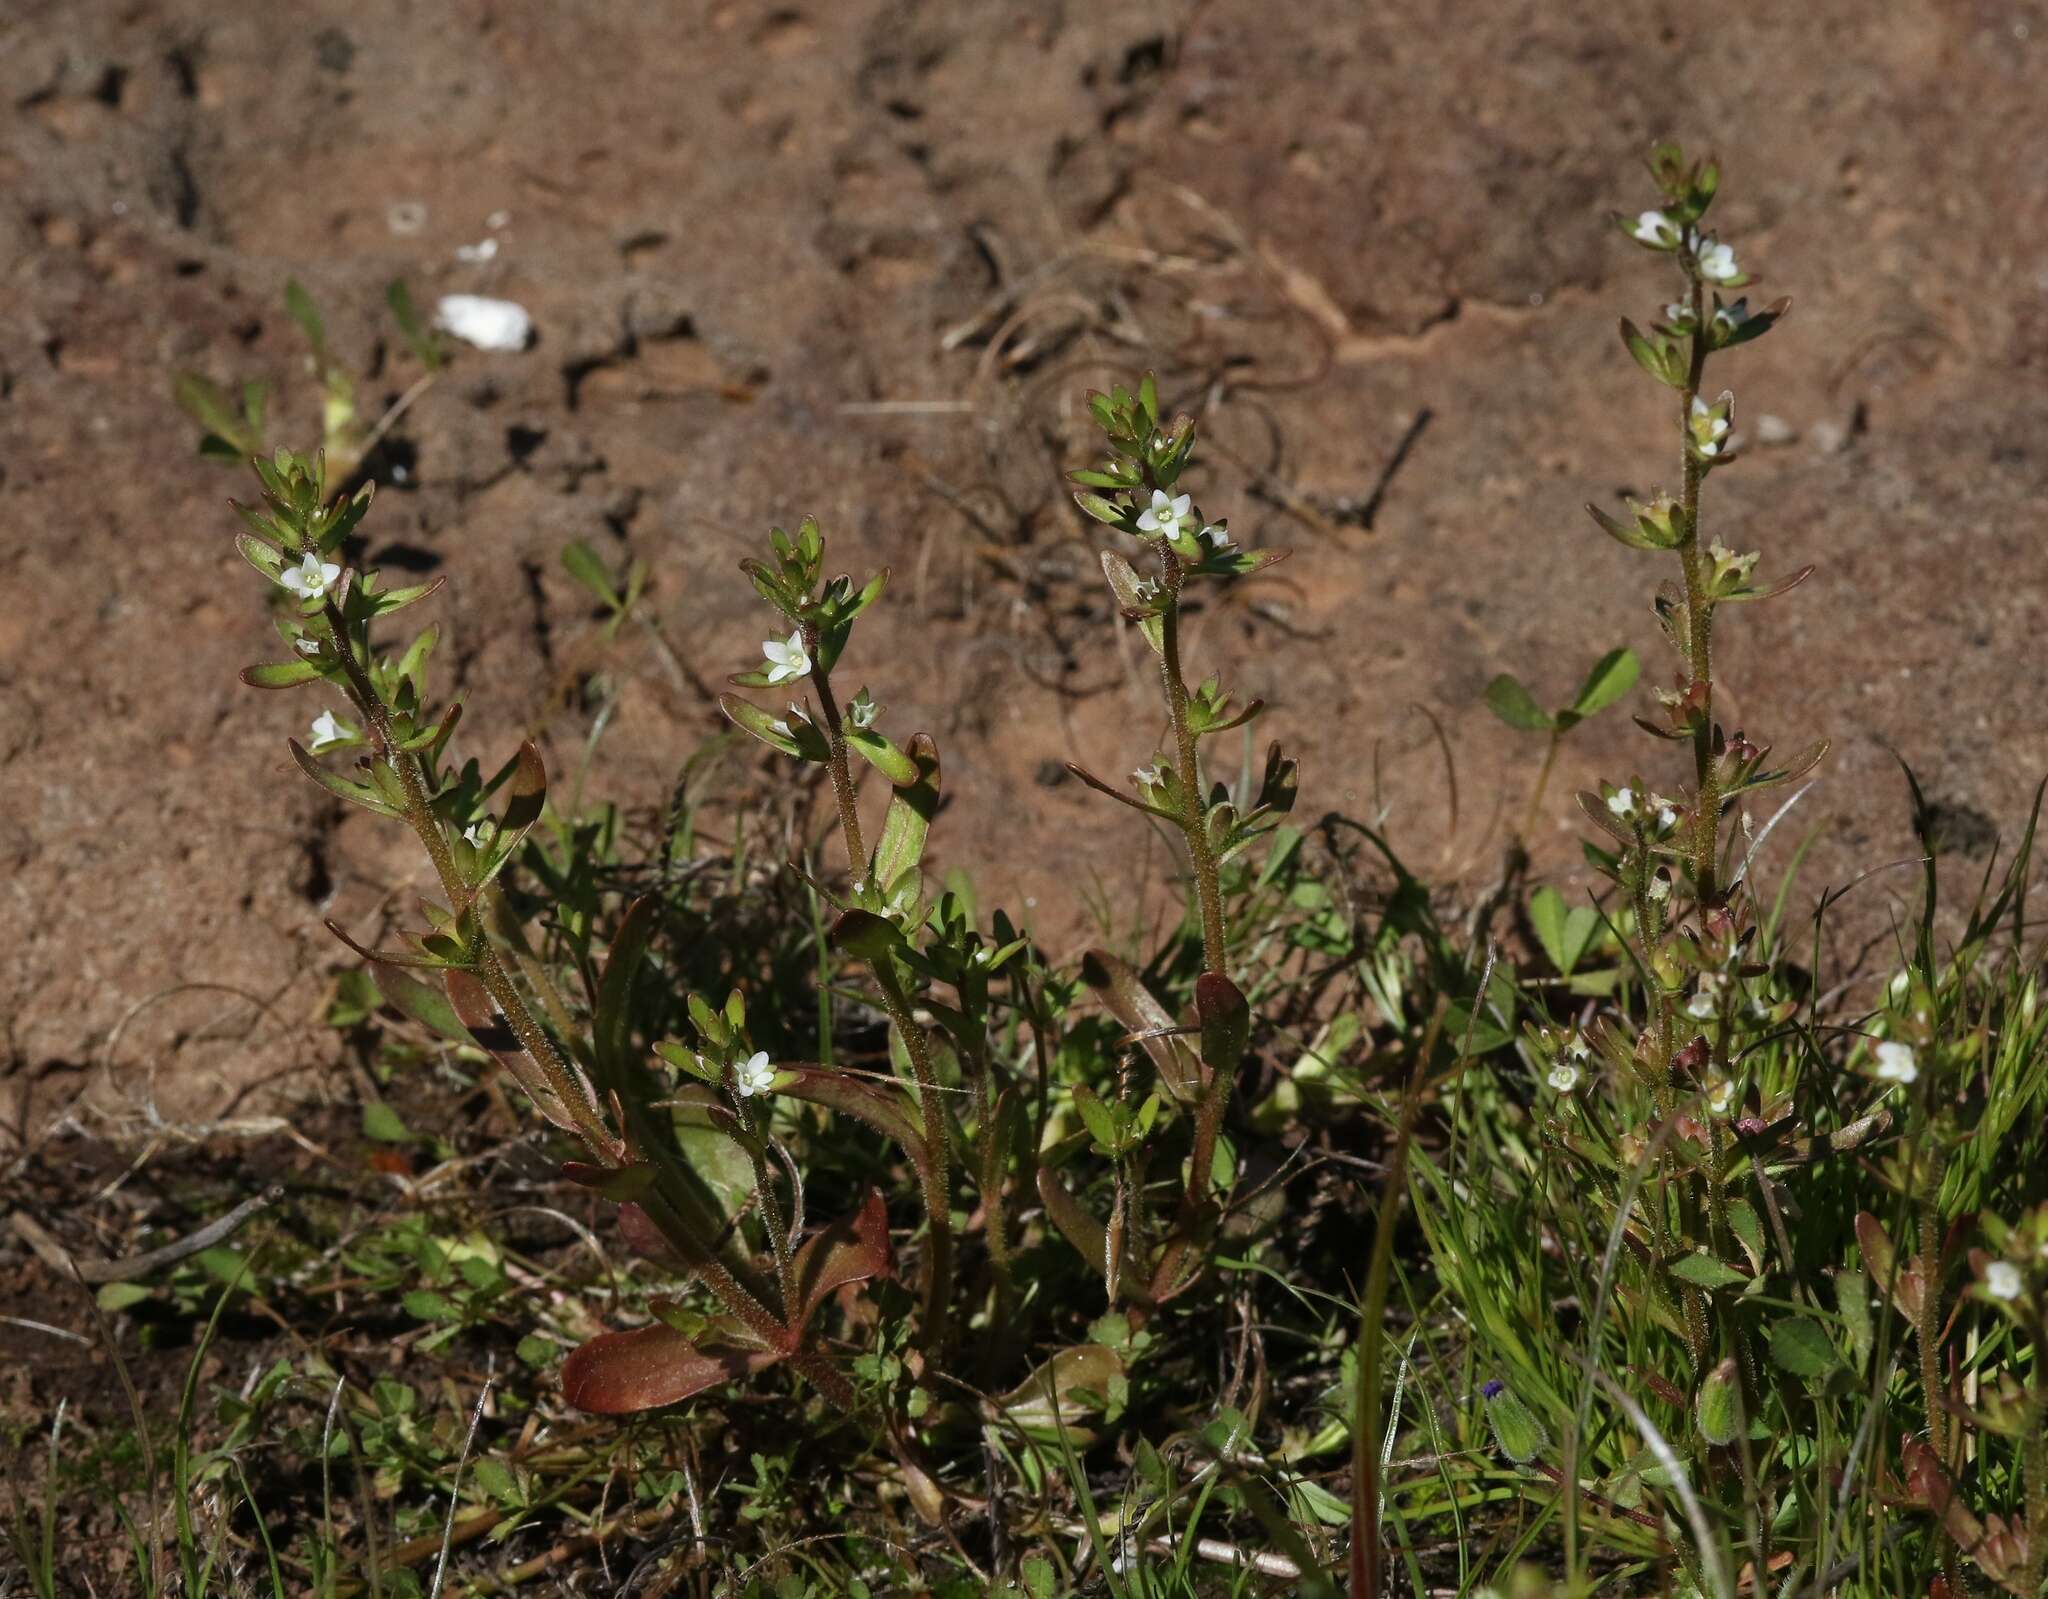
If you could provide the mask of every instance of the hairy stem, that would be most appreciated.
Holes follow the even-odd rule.
[[[920,1167],[921,1192],[928,1218],[929,1236],[925,1278],[924,1334],[927,1349],[936,1352],[945,1349],[952,1274],[952,1238],[950,1212],[950,1164],[946,1125],[925,1031],[915,1019],[909,999],[885,958],[872,964],[887,1014],[903,1039],[917,1085],[923,1135],[928,1157]]]
[[[1189,697],[1182,672],[1179,648],[1180,595],[1185,575],[1181,561],[1169,547],[1161,549],[1168,603],[1162,617],[1162,678],[1184,790],[1184,810],[1179,820],[1189,853],[1202,921],[1205,971],[1223,974],[1225,962],[1225,933],[1218,865],[1207,831],[1196,738],[1188,716]]]
[[[869,858],[863,841],[842,718],[831,688],[829,673],[816,661],[820,635],[814,626],[806,625],[804,629],[805,648],[814,661],[813,676],[826,722],[830,751],[828,764],[849,861],[849,870],[856,880],[864,879],[868,872]]]
[[[1712,689],[1712,606],[1699,537],[1698,512],[1705,469],[1690,447],[1684,448],[1682,504],[1684,535],[1679,547],[1686,599],[1686,657],[1691,686],[1701,691],[1693,733],[1697,802],[1691,841],[1696,900],[1704,908],[1718,903],[1717,858],[1720,798],[1715,789]],[[1704,284],[1691,268],[1690,304],[1693,328],[1688,379],[1681,396],[1681,440],[1689,439],[1693,403],[1699,397],[1708,350]]]

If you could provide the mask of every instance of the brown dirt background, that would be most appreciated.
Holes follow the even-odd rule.
[[[15,0],[0,27],[0,1055],[8,1139],[32,1138],[65,1115],[220,1117],[318,1087],[333,1046],[312,1022],[341,959],[320,918],[368,930],[422,878],[404,842],[281,772],[283,742],[317,707],[241,688],[235,669],[277,649],[222,503],[238,480],[200,460],[167,391],[177,369],[273,381],[281,436],[307,442],[317,421],[281,286],[300,276],[378,407],[415,375],[388,335],[382,285],[509,295],[532,309],[539,341],[519,356],[466,351],[400,427],[410,481],[378,497],[370,555],[447,576],[442,681],[468,694],[473,749],[503,752],[588,661],[588,610],[556,559],[571,537],[650,561],[673,662],[641,639],[606,663],[623,690],[592,784],[652,805],[718,717],[697,685],[756,658],[764,614],[732,566],[769,524],[817,513],[847,566],[893,565],[895,591],[855,648],[892,727],[939,737],[952,798],[937,848],[1060,943],[1079,934],[1088,891],[1128,911],[1163,859],[1121,812],[1049,777],[1066,754],[1111,774],[1139,763],[1158,716],[1130,640],[1113,637],[1088,529],[1058,490],[1087,386],[1152,365],[1215,439],[1198,497],[1250,543],[1291,545],[1295,559],[1199,620],[1190,651],[1274,706],[1267,727],[1303,758],[1302,814],[1374,815],[1435,878],[1487,879],[1534,752],[1491,722],[1478,693],[1503,668],[1561,699],[1600,649],[1631,641],[1662,680],[1644,560],[1598,537],[1578,507],[1671,471],[1668,412],[1612,336],[1616,313],[1653,316],[1666,285],[1602,218],[1650,202],[1637,157],[1667,133],[1725,157],[1724,232],[1797,308],[1780,332],[1719,364],[1749,423],[1769,412],[1798,433],[1712,480],[1713,531],[1776,568],[1819,565],[1791,598],[1730,616],[1723,659],[1740,725],[1788,750],[1824,733],[1836,744],[1800,820],[1823,825],[1804,881],[1812,890],[1912,848],[1892,745],[1921,772],[1966,862],[2015,829],[2048,760],[2041,503],[2048,480],[2048,6],[2037,3],[1706,8],[1683,4],[1013,3],[608,4]],[[1563,777],[1668,773],[1662,752],[1610,715],[1570,749]],[[1897,872],[1860,889],[1860,928],[1882,930],[1910,882]],[[1570,880],[1575,826],[1554,803],[1538,862]],[[1456,831],[1434,738],[1417,705],[1442,718],[1460,777]],[[550,767],[572,765],[584,727],[573,714],[547,721]],[[1429,418],[1368,518],[1373,492],[1422,411]],[[494,261],[456,261],[506,211]]]

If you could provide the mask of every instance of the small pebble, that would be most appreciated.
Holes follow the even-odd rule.
[[[427,204],[418,200],[403,200],[392,203],[387,210],[387,226],[392,235],[409,236],[419,233],[425,225],[428,213]]]
[[[1814,424],[1809,434],[1810,442],[1820,454],[1837,454],[1846,447],[1849,439],[1848,429],[1840,423],[1830,419]]]
[[[452,335],[481,349],[492,351],[519,351],[527,346],[533,332],[531,316],[523,306],[511,301],[467,294],[441,296],[437,306],[437,323]]]
[[[498,254],[499,242],[495,237],[482,239],[475,244],[457,246],[455,253],[457,260],[466,263],[481,263],[490,261]]]
[[[1783,418],[1767,413],[1759,416],[1756,426],[1756,434],[1759,444],[1766,446],[1777,446],[1793,443],[1798,437],[1798,430]]]

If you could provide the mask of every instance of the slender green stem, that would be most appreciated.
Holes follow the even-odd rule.
[[[805,646],[814,663],[813,676],[826,722],[830,752],[828,765],[849,859],[849,870],[857,880],[867,875],[869,861],[859,821],[856,790],[851,773],[843,721],[831,687],[829,674],[817,660],[819,637],[815,627],[807,625],[804,629]]]
[[[1713,734],[1712,623],[1713,610],[1699,536],[1698,517],[1704,466],[1688,443],[1684,447],[1682,505],[1684,536],[1678,548],[1684,579],[1687,623],[1686,652],[1690,680],[1701,696],[1693,714],[1698,718],[1693,731],[1697,802],[1691,845],[1696,898],[1703,908],[1718,903],[1717,867],[1720,796],[1716,790]],[[1704,284],[1691,267],[1690,309],[1693,326],[1689,371],[1680,406],[1681,440],[1689,441],[1692,407],[1700,395],[1708,349]]]
[[[1170,548],[1161,548],[1168,604],[1162,616],[1161,676],[1171,721],[1184,794],[1184,809],[1179,821],[1189,852],[1203,928],[1204,970],[1222,975],[1225,969],[1225,932],[1220,891],[1219,868],[1207,831],[1196,737],[1188,715],[1189,697],[1181,668],[1179,646],[1180,595],[1185,579],[1183,564]]]
[[[1516,833],[1516,841],[1524,845],[1535,825],[1561,746],[1563,735],[1562,730],[1554,728],[1550,733],[1544,757],[1523,816]]]
[[[952,1238],[950,1208],[950,1165],[946,1123],[924,1029],[917,1023],[908,997],[886,959],[872,964],[887,1014],[904,1041],[917,1085],[923,1136],[928,1152],[919,1172],[929,1228],[925,1281],[925,1340],[928,1350],[939,1351],[946,1346],[952,1272]]]

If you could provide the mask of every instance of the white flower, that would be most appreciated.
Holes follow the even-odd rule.
[[[1696,435],[1703,432],[1707,440],[1718,440],[1728,432],[1729,424],[1727,416],[1715,414],[1703,399],[1695,395],[1691,405],[1691,415],[1694,420],[1694,430]]]
[[[1661,903],[1669,897],[1671,885],[1669,879],[1660,873],[1652,877],[1646,888],[1647,896],[1651,901]]]
[[[1631,232],[1633,237],[1643,243],[1655,246],[1667,245],[1667,234],[1675,238],[1676,230],[1667,215],[1660,210],[1648,210],[1640,214]]]
[[[1156,785],[1159,781],[1159,773],[1156,765],[1136,770],[1133,774],[1134,781],[1143,786],[1148,787]]]
[[[1724,283],[1742,275],[1731,247],[1724,242],[1710,245],[1698,255],[1698,269],[1702,277],[1710,281]]]
[[[2023,1276],[2017,1267],[2007,1261],[1997,1261],[1987,1265],[1983,1281],[1985,1289],[1993,1298],[2008,1302],[2018,1299],[2023,1291]]]
[[[1572,1061],[1582,1063],[1588,1060],[1591,1054],[1591,1046],[1583,1036],[1573,1035],[1564,1046],[1564,1054]]]
[[[1719,1079],[1710,1086],[1707,1097],[1708,1106],[1715,1115],[1726,1115],[1734,1102],[1735,1094],[1735,1083],[1728,1079]]]
[[[1551,1069],[1547,1075],[1547,1083],[1558,1093],[1567,1095],[1574,1091],[1580,1079],[1580,1072],[1577,1066],[1567,1061],[1559,1060]]]
[[[482,848],[484,844],[483,829],[483,823],[477,822],[466,827],[461,836],[466,843],[476,848]]]
[[[1148,603],[1158,598],[1161,592],[1161,585],[1158,579],[1147,577],[1139,579],[1135,588],[1136,597],[1142,602]]]
[[[1162,431],[1155,431],[1151,443],[1151,449],[1155,452],[1162,452],[1169,448],[1172,441],[1170,436]]]
[[[1158,535],[1170,540],[1179,534],[1181,520],[1189,515],[1191,510],[1191,495],[1184,494],[1170,498],[1163,490],[1154,490],[1149,508],[1139,515],[1136,526],[1143,532]]]
[[[777,1074],[764,1050],[756,1053],[735,1069],[735,1090],[742,1097],[750,1097],[755,1094],[771,1092]]]
[[[848,718],[855,728],[865,730],[872,727],[879,714],[879,705],[867,696],[864,689],[848,706]]]
[[[279,575],[278,582],[289,591],[303,600],[311,601],[322,599],[340,575],[341,569],[337,563],[321,561],[316,553],[307,551],[298,567],[285,569]]]
[[[1671,806],[1667,804],[1660,806],[1657,815],[1657,820],[1660,828],[1669,829],[1678,821],[1678,812]]]
[[[318,752],[330,745],[347,742],[351,735],[349,730],[341,724],[331,711],[324,711],[311,723],[311,742],[309,747],[312,752]]]
[[[808,675],[812,668],[812,662],[804,646],[801,628],[793,632],[786,641],[767,640],[761,645],[768,664],[767,680],[771,685],[795,681]]]
[[[1685,1007],[1687,1014],[1695,1019],[1702,1020],[1712,1019],[1716,1013],[1716,1002],[1713,996],[1702,987],[1701,991],[1694,994]]]
[[[1634,797],[1631,789],[1623,786],[1607,799],[1607,806],[1611,813],[1620,819],[1632,815],[1634,808]]]
[[[1211,525],[1202,528],[1200,537],[1211,545],[1212,552],[1219,555],[1231,552],[1236,548],[1225,527],[1220,525]]]
[[[1877,1077],[1885,1081],[1910,1084],[1917,1080],[1918,1072],[1915,1052],[1909,1044],[1896,1041],[1885,1041],[1878,1044],[1875,1051]]]
[[[994,952],[991,946],[977,946],[973,952],[972,959],[972,964],[976,966],[986,966],[991,961]]]
[[[785,738],[793,738],[791,727],[788,721],[780,719],[771,719],[769,724],[772,731]]]
[[[1681,324],[1690,323],[1691,313],[1689,305],[1677,302],[1667,303],[1664,309],[1665,320],[1670,323]]]
[[[295,646],[300,653],[309,656],[319,655],[321,648],[321,642],[317,637],[303,636],[295,640]]]

